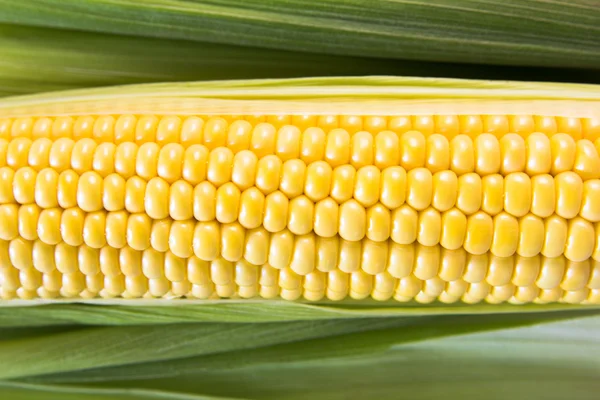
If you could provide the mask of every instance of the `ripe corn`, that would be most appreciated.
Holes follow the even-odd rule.
[[[251,115],[191,116],[126,114],[4,118],[0,120],[0,295],[3,299],[123,297],[187,297],[191,298],[252,297],[317,300],[366,299],[427,302],[538,302],[599,303],[600,293],[600,118],[577,118],[519,115],[352,116],[346,115]]]

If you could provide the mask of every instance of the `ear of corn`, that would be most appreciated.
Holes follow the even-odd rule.
[[[25,0],[17,2],[3,0],[0,4],[0,21],[4,22],[144,36],[195,40],[199,41],[331,54],[445,62],[462,62],[482,64],[553,66],[599,68],[600,54],[597,44],[600,37],[598,22],[600,15],[595,3],[587,0],[577,0],[566,2],[550,2],[539,0],[497,2],[493,1],[445,0],[404,2],[380,0],[367,4],[361,0],[347,0],[341,3],[335,0],[247,2],[224,0],[213,2],[170,0],[137,1],[129,0],[88,0]]]
[[[0,399],[300,399],[488,397],[597,398],[599,281],[600,95],[595,86],[393,78],[382,77],[218,82],[201,84],[157,85],[12,98],[0,103]],[[382,73],[440,76],[503,77],[549,79],[547,66],[577,68],[579,72],[551,80],[599,81],[589,74],[600,64],[597,6],[588,1],[417,1],[231,1],[29,0],[0,2],[0,22],[31,26],[0,25],[0,91],[5,94],[126,83],[196,79]],[[477,67],[474,63],[543,67],[528,71]],[[455,63],[421,65],[407,60]]]
[[[599,303],[600,262],[598,239],[600,175],[598,93],[594,85],[526,84],[385,78],[354,79],[237,82],[133,87],[114,92],[106,89],[10,99],[0,106],[3,147],[0,216],[3,274],[2,296],[6,299],[57,298],[253,298],[315,301],[371,298],[381,301],[500,303]]]

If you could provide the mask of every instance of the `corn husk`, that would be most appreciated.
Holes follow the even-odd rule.
[[[519,67],[414,61],[334,55],[211,43],[177,39],[167,39],[40,27],[0,24],[0,96],[5,96],[83,88],[141,83],[260,78],[288,78],[318,76],[391,75],[486,79],[501,79],[600,83],[600,76],[594,70]]]
[[[499,2],[491,0],[454,0],[408,1],[380,0],[369,2],[358,0],[249,1],[229,0],[210,1],[160,0],[141,1],[131,0],[1,0],[0,5],[0,22],[152,37],[167,38],[287,50],[365,57],[450,62],[528,66],[555,66],[599,69],[600,65],[600,9],[594,0],[551,1],[541,0],[512,0]]]

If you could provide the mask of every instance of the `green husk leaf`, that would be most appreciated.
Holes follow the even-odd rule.
[[[314,76],[359,75],[425,75],[433,77],[441,77],[592,82],[600,83],[600,78],[596,72],[579,70],[564,70],[548,68],[518,68],[378,59],[297,52],[181,40],[165,39],[14,25],[0,24],[0,96],[94,87],[141,83],[223,79],[282,78]]]
[[[600,371],[600,341],[597,333],[600,328],[600,317],[592,317],[540,325],[446,337],[429,338],[421,341],[399,344],[386,351],[351,357],[285,359],[285,351],[279,361],[275,355],[269,363],[243,364],[238,367],[202,369],[200,365],[188,371],[183,370],[177,375],[155,376],[142,379],[83,381],[68,385],[68,377],[64,375],[65,383],[52,386],[58,388],[119,388],[156,389],[173,393],[242,397],[250,399],[305,399],[309,398],[331,400],[358,398],[396,399],[407,397],[413,399],[474,399],[484,397],[488,399],[556,399],[573,398],[585,400],[596,399],[600,384],[597,378]],[[355,341],[362,344],[378,340],[376,331]],[[344,342],[346,349],[351,343]]]
[[[230,300],[189,302],[184,300],[125,301],[114,305],[109,301],[99,300],[92,304],[85,303],[45,304],[31,302],[26,306],[13,306],[11,301],[0,302],[0,327],[68,326],[73,324],[98,326],[143,325],[207,322],[244,323],[258,322],[262,323],[275,322],[339,319],[402,317],[412,317],[444,315],[499,314],[521,313],[526,314],[545,312],[549,313],[589,311],[599,310],[600,306],[587,305],[583,306],[563,304],[494,305],[485,303],[473,305],[459,304],[448,305],[437,303],[423,305],[414,303],[400,304],[393,302],[382,303],[373,301],[346,301],[339,303],[307,304],[303,303],[272,300],[248,300],[234,301]]]
[[[229,324],[209,323],[100,327],[94,327],[28,338],[0,341],[0,379],[12,378],[101,367],[174,359],[237,350],[243,350],[270,345],[327,336],[405,325],[411,322],[411,319],[394,318],[308,321],[262,324]]]
[[[0,381],[0,397],[13,400],[79,400],[83,399],[90,400],[149,400],[154,399],[158,400],[162,399],[167,400],[244,400],[243,398],[239,398],[185,394],[180,394],[169,391],[165,391],[153,389],[134,389],[124,388],[122,389],[78,387],[73,387],[46,385],[17,382]]]
[[[315,54],[188,41],[151,38],[12,25],[0,24],[0,95],[24,94],[38,92],[140,83],[200,80],[254,78],[276,78],[314,76],[379,74],[402,74],[413,75],[427,68],[425,63],[402,63],[395,61]],[[461,74],[462,68],[441,65],[428,68],[437,76],[443,73]]]
[[[64,28],[79,30],[198,41],[351,56],[415,60],[527,66],[555,66],[599,69],[600,63],[600,10],[594,1],[586,0],[558,1],[536,0],[507,0],[500,2],[492,0],[379,0],[367,2],[360,0],[261,0],[257,1],[227,0],[196,1],[186,0],[19,0],[0,0],[0,22]]]
[[[43,383],[78,384],[125,380],[140,380],[156,378],[165,378],[191,374],[202,371],[238,369],[262,365],[342,358],[353,359],[357,357],[383,353],[398,345],[472,333],[516,328],[598,315],[600,312],[583,311],[579,312],[561,312],[551,313],[488,315],[436,316],[420,318],[411,318],[403,325],[365,331],[348,333],[238,351],[237,350],[214,354],[163,361],[68,372],[34,377],[28,380]]]

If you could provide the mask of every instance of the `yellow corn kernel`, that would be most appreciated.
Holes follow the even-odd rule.
[[[390,118],[388,125],[389,129],[397,134],[401,134],[412,129],[412,122],[410,116],[396,116]]]
[[[541,133],[533,133],[528,135],[526,139],[527,159],[525,171],[531,176],[539,174],[546,174],[550,172],[552,162],[550,141],[548,137]]]
[[[28,156],[28,164],[36,170],[39,171],[49,166],[50,151],[52,146],[52,141],[46,138],[34,140],[29,151]]]
[[[417,168],[408,172],[407,177],[407,182],[406,203],[415,209],[420,211],[430,206],[432,200],[433,190],[433,177],[430,171],[424,168]]]
[[[338,268],[342,271],[346,273],[351,273],[359,270],[361,261],[361,252],[362,242],[356,241],[351,241],[341,240],[340,244],[338,262]]]
[[[391,229],[391,215],[388,209],[379,203],[367,209],[366,217],[367,221],[366,234],[367,238],[374,241],[381,242],[385,241],[390,237]]]
[[[467,290],[469,286],[469,283],[461,279],[460,279],[455,280],[450,282],[447,282],[446,285],[445,292],[449,294],[451,296],[458,298],[462,297]]]
[[[513,297],[515,293],[516,289],[513,284],[505,284],[507,285],[493,287],[488,297],[486,297],[486,301],[493,303],[501,303],[506,301]],[[490,296],[494,300],[490,302]]]
[[[440,262],[440,246],[424,246],[420,244],[417,244],[415,250],[415,256],[413,273],[415,277],[421,280],[431,279],[438,274]]]
[[[218,117],[208,119],[205,124],[204,122],[203,129],[203,144],[209,149],[214,149],[225,145],[227,140],[228,124],[226,120],[222,118]]]
[[[532,192],[532,201],[530,209],[533,214],[539,217],[544,218],[551,216],[554,212],[555,206],[555,194],[556,192],[554,184],[554,179],[548,174],[541,174],[531,178]]]
[[[327,238],[332,237],[338,233],[339,205],[331,198],[327,198],[320,201],[315,205],[314,214],[314,233],[320,237]],[[367,217],[368,221],[376,220],[378,215],[382,222],[376,226],[374,226],[369,222],[367,229],[367,235],[369,235],[369,231],[377,229],[377,234],[380,235],[385,236],[385,228],[381,228],[381,223],[385,224],[386,220],[389,225],[389,211],[387,215],[385,212],[373,212],[370,208],[367,212]],[[386,233],[389,238],[389,226]],[[370,210],[372,214],[368,214]]]
[[[583,180],[594,179],[600,178],[600,157],[594,144],[589,140],[585,139],[577,140],[575,158],[573,169]]]
[[[442,219],[438,211],[431,207],[419,213],[417,236],[417,241],[424,246],[433,246],[438,244],[440,240]]]
[[[365,207],[369,207],[375,204],[379,200],[381,175],[379,169],[373,166],[367,166],[359,169],[356,174],[354,192],[354,197],[359,203]]]
[[[258,159],[255,154],[248,150],[243,150],[234,155],[231,180],[235,184],[242,190],[248,189],[253,186],[255,182]],[[190,174],[195,173],[199,169],[193,168],[190,163]],[[199,175],[196,183],[200,183],[205,177]],[[200,149],[198,149],[198,158],[204,158],[204,154],[200,154]],[[205,169],[205,163],[198,167],[201,170]],[[185,176],[185,169],[184,171],[184,178]]]
[[[561,117],[557,117],[557,131],[561,133],[565,133],[570,135],[577,140],[582,138],[582,128],[580,119],[576,118]]]
[[[283,165],[281,159],[273,155],[267,155],[258,161],[255,181],[255,185],[266,195],[278,189],[280,182],[280,172]]]
[[[34,240],[38,238],[37,229],[38,222],[41,210],[36,204],[30,204],[19,207],[16,226],[18,229],[18,234],[26,240]],[[4,223],[0,223],[0,231],[3,236],[13,236],[7,233],[5,232],[14,229],[15,225],[9,225]],[[0,218],[5,218],[5,207],[8,207],[9,213],[11,210],[10,205],[2,205],[0,208],[0,215],[4,215],[4,216]]]
[[[567,134],[559,133],[550,137],[551,153],[551,158],[552,162],[551,169],[551,174],[556,175],[562,172],[571,171],[573,168],[575,162],[576,148],[576,143],[574,138]]]
[[[300,149],[301,131],[297,127],[290,125],[286,125],[278,129],[275,147],[275,153],[283,162],[291,159],[297,159],[300,154]]]
[[[105,179],[104,178],[102,200],[104,207],[107,211],[118,211],[125,208],[126,182],[124,178],[117,174],[109,174]]]
[[[557,133],[557,123],[555,117],[547,116],[534,116],[535,132],[539,132],[543,133],[548,136],[551,137]]]
[[[492,242],[490,249],[491,253],[498,257],[508,257],[513,255],[517,250],[519,243],[519,221],[513,216],[507,213],[502,212],[494,217],[493,222],[494,226],[494,230]]]
[[[472,139],[466,135],[459,135],[450,140],[450,169],[458,175],[474,171],[475,167],[475,157],[473,143]]]
[[[464,115],[459,117],[460,127],[460,133],[468,135],[472,137],[475,137],[483,132],[483,122],[481,116],[477,115]]]
[[[199,221],[206,222],[214,220],[216,216],[216,207],[217,189],[210,182],[204,181],[199,184],[194,188],[193,195],[193,210],[194,218]]]
[[[339,127],[346,130],[351,134],[353,134],[363,129],[363,122],[362,118],[358,116],[346,115],[341,115],[339,118]]]
[[[363,241],[362,250],[362,254],[361,265],[363,270],[370,275],[376,275],[385,271],[388,257],[388,242],[377,242],[367,239]]]
[[[433,134],[427,137],[426,150],[425,167],[433,173],[448,170],[450,167],[450,145],[446,136],[439,134]]]
[[[105,234],[106,226],[106,212],[101,211],[87,214],[84,220],[83,235],[84,243],[93,248],[98,249],[106,245],[106,238]],[[60,241],[60,232],[57,233],[56,244]]]
[[[401,244],[390,242],[388,250],[388,260],[387,271],[392,277],[400,279],[409,276],[412,272],[415,255],[415,246],[408,244]]]
[[[408,244],[412,243],[417,239],[418,227],[418,213],[412,208],[407,205],[403,205],[392,212],[391,216],[392,220],[391,233],[391,237],[394,242],[401,244]]]
[[[327,297],[333,300],[341,300],[347,295],[349,288],[350,283],[349,278],[350,280],[349,274],[348,274],[338,269],[331,271],[327,274]]]
[[[238,217],[241,194],[239,188],[230,182],[228,182],[218,188],[216,194],[216,203],[215,216],[218,221],[222,223],[230,223],[236,221]]]
[[[7,173],[2,174],[3,185],[7,186],[6,193],[12,185],[12,193],[7,193],[2,196],[6,201],[8,203],[16,202],[22,204],[27,204],[35,202],[35,198],[36,192],[41,192],[41,190],[37,188],[37,172],[29,167],[19,168],[15,173],[12,169]]]
[[[362,239],[366,233],[366,212],[364,207],[355,200],[349,200],[339,206],[339,226],[338,230],[341,237],[346,240],[351,241],[357,241]],[[295,233],[291,228],[289,229]],[[310,216],[312,217],[312,212]]]
[[[313,230],[314,210],[315,206],[313,202],[305,196],[299,196],[289,201],[288,212],[287,227],[293,234],[300,235],[307,234]],[[343,217],[341,214],[340,219],[340,228],[341,226]],[[340,209],[340,215],[341,213],[341,207]]]
[[[482,281],[477,283],[471,283],[468,288],[462,299],[465,303],[474,304],[479,302],[486,298],[490,294],[491,286],[486,282]]]
[[[304,184],[303,193],[310,199],[316,202],[323,199],[328,196],[331,190],[332,179],[333,171],[330,165],[322,161],[317,161],[310,164],[306,169],[306,179],[304,182],[304,171],[302,174],[302,180],[298,179],[298,177],[290,177],[297,183]],[[282,187],[282,192],[290,197],[294,197],[302,193],[302,189],[298,192],[296,191],[293,196],[285,192]],[[379,191],[375,194],[379,197]],[[357,180],[361,179],[357,175]]]
[[[442,222],[441,220],[442,227],[440,235],[440,243],[445,249],[455,250],[462,247],[467,233],[467,217],[459,210],[455,208],[447,211],[442,214]]]
[[[43,273],[49,273],[55,270],[56,266],[54,262],[54,256],[55,250],[54,246],[45,243],[38,240],[34,242],[32,250],[32,259],[34,268]]]
[[[290,203],[287,197],[279,191],[272,192],[265,199],[265,205],[262,225],[270,232],[280,232],[287,226],[288,220],[289,207]]]
[[[517,249],[518,254],[525,257],[530,257],[539,254],[542,248],[544,240],[544,222],[539,217],[529,214],[519,219],[519,243]]]
[[[401,206],[405,202],[406,184],[407,178],[405,169],[396,165],[383,170],[381,174],[380,189],[380,200],[382,204],[390,209],[394,209]],[[332,185],[332,197],[339,201],[340,197],[339,195],[346,190],[336,190],[338,197],[334,196],[334,189],[342,189],[339,185],[336,188],[335,183],[336,174],[334,169],[334,185]]]
[[[341,165],[348,164],[350,161],[350,135],[345,129],[333,129],[327,134],[325,152],[325,160],[334,168]]]
[[[303,193],[305,176],[307,173],[307,168],[305,163],[297,159],[288,159],[283,165],[281,173],[281,178],[279,188],[282,192],[290,198],[295,197]],[[320,193],[323,198],[329,193],[329,189],[324,193]],[[330,183],[330,177],[325,179],[326,183]],[[327,169],[325,169],[325,173],[330,168],[327,164]],[[318,175],[324,171],[320,171],[316,174]]]
[[[591,222],[596,222],[600,221],[600,203],[595,199],[598,199],[600,195],[600,179],[591,179],[584,182],[583,186],[582,201],[580,212],[580,216]]]
[[[488,254],[475,255],[469,254],[467,258],[467,263],[465,271],[463,278],[466,282],[471,283],[476,283],[480,282],[484,280],[487,273],[488,261]]]
[[[487,252],[490,248],[492,242],[493,232],[493,222],[490,216],[482,212],[477,212],[467,218],[467,226],[464,243],[465,250],[472,254],[479,255]]]
[[[316,269],[325,272],[329,272],[336,269],[338,261],[339,249],[339,239],[337,236],[331,237],[322,237],[317,234],[316,241]]]
[[[245,243],[244,258],[251,263],[255,265],[262,265],[266,263],[268,259],[270,239],[270,234],[263,228],[258,228],[247,231],[245,239]]]
[[[464,249],[460,248],[456,250],[450,250],[442,248],[441,253],[441,258],[438,276],[446,282],[450,282],[461,278],[466,264],[467,253]]]
[[[567,260],[563,279],[560,285],[561,289],[568,291],[574,291],[582,289],[585,287],[589,280],[591,271],[591,266],[589,260],[579,262]]]
[[[388,129],[388,118],[384,116],[365,116],[363,122],[363,128],[367,131],[372,132],[376,134],[381,131]]]
[[[513,257],[499,257],[492,254],[489,257],[488,271],[485,280],[487,283],[494,287],[497,286],[502,286],[508,284],[511,280],[513,274],[514,266],[514,261]]]
[[[302,132],[308,128],[317,126],[317,120],[318,116],[314,115],[292,115],[292,119],[291,124],[298,127]]]
[[[529,212],[531,204],[531,179],[524,173],[512,173],[507,176],[504,181],[504,210],[509,213],[517,217],[521,217],[525,215]]]
[[[442,212],[446,211],[455,206],[457,200],[457,196],[459,192],[459,180],[454,172],[450,171],[441,171],[433,174],[432,187],[433,192],[432,197],[432,206]],[[464,203],[468,194],[463,192],[462,195]]]
[[[232,262],[238,262],[243,256],[245,237],[246,233],[244,228],[237,223],[232,223],[221,226],[221,242],[220,246],[221,252],[221,256],[226,260]],[[206,246],[206,244],[202,242],[201,246]],[[198,252],[194,253],[198,256]]]
[[[501,166],[501,158],[500,145],[496,136],[486,133],[477,136],[474,141],[475,170],[479,175],[483,176],[500,172],[499,171]]]
[[[433,133],[436,129],[434,117],[427,115],[420,115],[411,117],[412,123],[412,127],[416,130],[420,131],[427,135]]]
[[[273,267],[280,270],[286,268],[291,261],[292,255],[292,251],[294,244],[294,236],[290,231],[286,229],[271,235],[271,245],[269,250],[268,263]]]
[[[38,220],[37,235],[44,243],[55,245],[62,241],[61,234],[61,224],[62,210],[58,208],[48,209],[42,211]],[[84,220],[84,227],[83,232],[85,241],[86,238],[86,231],[90,231],[90,228],[86,229]],[[102,226],[100,234],[104,235],[104,230]],[[92,230],[96,230],[93,227]]]
[[[404,299],[410,299],[418,294],[421,290],[423,285],[423,281],[417,278],[413,274],[408,276],[400,279],[396,288],[394,296],[395,300],[404,301]]]
[[[401,156],[400,164],[407,170],[424,167],[425,166],[426,152],[426,140],[424,135],[418,131],[411,131],[403,133],[400,137],[399,149]]]
[[[361,168],[361,167],[373,164],[374,158],[373,149],[374,151],[373,136],[370,132],[363,131],[357,133],[351,137],[351,152],[350,163],[356,168]]]
[[[358,270],[350,274],[350,287],[349,294],[351,298],[356,299],[363,299],[369,296],[373,290],[373,286],[374,280],[372,275],[368,274],[362,270]]]
[[[389,300],[394,294],[394,290],[397,281],[387,272],[383,272],[376,275],[374,281],[374,287],[371,296],[374,300],[383,301]]]
[[[556,197],[556,214],[564,218],[569,219],[574,218],[578,213],[581,207],[583,190],[583,183],[580,177],[573,172],[564,172],[559,174],[555,177]]]
[[[458,178],[458,191],[456,201],[456,207],[467,215],[473,214],[481,208],[482,198],[482,182],[480,176],[475,173],[466,173]]]
[[[325,149],[323,145],[326,141],[326,135],[322,128],[316,127],[311,127],[303,131],[301,141],[301,145],[300,158],[307,164],[322,160],[324,159]]]

